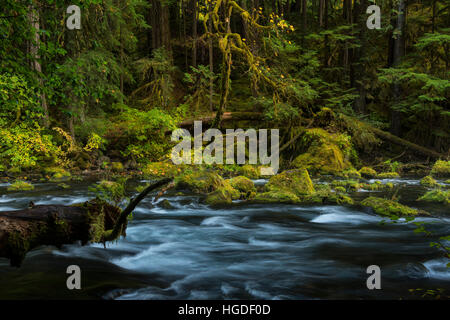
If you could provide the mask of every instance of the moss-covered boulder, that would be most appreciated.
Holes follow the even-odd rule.
[[[374,212],[380,215],[385,216],[395,216],[399,217],[402,216],[416,216],[420,213],[424,213],[417,210],[401,204],[395,201],[381,198],[377,197],[368,197],[361,202],[361,205],[372,208]]]
[[[244,165],[238,169],[238,173],[242,176],[246,177],[250,179],[258,179],[260,176],[260,171],[258,167],[253,165]]]
[[[44,172],[51,182],[62,182],[71,180],[71,173],[66,170],[62,168],[54,167],[50,167],[52,168],[45,168]]]
[[[27,191],[34,190],[34,186],[30,183],[22,180],[17,180],[9,186],[8,186],[7,190],[10,191]]]
[[[430,176],[427,176],[422,179],[421,178],[420,184],[426,187],[436,187],[438,185],[437,181]]]
[[[269,191],[270,192],[257,193],[254,199],[255,202],[268,203],[296,203],[300,202],[300,200],[296,195],[291,192]]]
[[[293,165],[297,168],[304,168],[313,174],[325,174],[342,175],[342,172],[353,169],[351,161],[352,158],[356,158],[356,153],[352,146],[349,136],[342,134],[332,134],[320,128],[306,129],[302,141],[302,147],[307,151],[300,155],[293,161]]]
[[[442,203],[446,205],[450,205],[450,190],[446,190],[437,189],[426,192],[422,197],[421,197],[417,200],[420,201],[431,202]]]
[[[241,198],[245,199],[249,199],[253,198],[256,194],[256,188],[252,180],[249,179],[243,176],[239,176],[229,180],[230,183],[232,187],[240,192],[241,196]]]
[[[360,173],[363,178],[372,179],[376,177],[377,176],[377,172],[373,169],[369,167],[364,167],[359,170]]]
[[[182,173],[185,168],[183,165],[176,165],[171,162],[154,162],[146,165],[142,170],[143,173],[146,177],[153,178],[167,177],[172,178]]]
[[[173,205],[171,204],[169,200],[165,199],[161,201],[157,204],[158,207],[168,210],[174,209]]]
[[[400,175],[396,172],[384,172],[386,173],[381,173],[377,175],[377,178],[382,179],[396,179],[400,177]]]
[[[233,188],[228,180],[224,180],[221,186],[217,188],[218,189],[208,194],[205,200],[205,203],[209,205],[218,205],[231,204],[233,200],[237,200],[241,198],[241,193],[237,190]]]
[[[309,175],[308,170],[304,169],[296,169],[285,171],[272,177],[266,185],[265,188],[268,192],[290,192],[297,196],[301,196],[311,194],[315,192],[314,186]]]
[[[431,175],[434,177],[441,178],[445,178],[450,177],[450,161],[438,160],[433,166],[431,171]]]
[[[335,180],[331,182],[331,186],[336,187],[342,187],[349,191],[356,191],[362,188],[363,188],[364,184],[360,183],[359,180],[355,180],[352,179],[348,180]]]
[[[363,189],[373,191],[386,191],[391,190],[394,188],[394,184],[392,183],[386,183],[384,184],[380,181],[375,181],[374,183],[370,183],[364,184],[362,186]]]
[[[342,205],[346,204],[353,205],[354,201],[346,193],[346,189],[343,187],[336,187],[333,192],[330,186],[325,184],[315,185],[315,192],[311,194],[301,197],[300,200],[302,203],[309,204],[307,203],[314,204],[335,204]]]
[[[124,171],[124,167],[122,163],[120,162],[113,162],[112,161],[111,166],[112,171],[119,172],[120,172]]]
[[[301,202],[301,199],[305,196],[313,194],[315,191],[314,186],[306,169],[295,169],[286,171],[271,177],[269,181],[264,188],[264,192],[256,194],[255,202],[273,202],[292,203]]]
[[[206,194],[217,190],[224,185],[224,180],[219,174],[214,171],[210,170],[196,170],[191,172],[185,173],[176,178],[176,185],[177,189],[187,189],[193,192]]]

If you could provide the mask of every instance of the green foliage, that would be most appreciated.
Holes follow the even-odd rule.
[[[94,192],[97,198],[103,201],[105,201],[117,207],[126,199],[126,191],[125,189],[127,178],[123,177],[118,177],[115,181],[111,181],[103,180],[94,186],[93,187],[89,187],[89,191]]]
[[[138,161],[144,162],[155,161],[167,154],[170,149],[171,145],[166,136],[166,132],[176,129],[176,117],[172,116],[168,113],[160,109],[155,108],[148,111],[144,111],[122,105],[123,111],[114,120],[114,122],[107,135],[110,139],[115,137],[115,139],[123,141],[122,150],[123,156],[132,158]]]

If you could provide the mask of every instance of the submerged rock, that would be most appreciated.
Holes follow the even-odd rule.
[[[172,209],[174,209],[174,207],[170,202],[169,200],[166,199],[162,200],[162,201],[158,203],[158,207],[169,210]]]
[[[395,201],[376,197],[368,197],[361,202],[361,205],[372,208],[374,212],[380,215],[387,216],[416,216],[420,213],[425,213],[401,204]]]

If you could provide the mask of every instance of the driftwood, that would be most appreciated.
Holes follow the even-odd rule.
[[[125,234],[127,223],[127,217],[148,193],[169,183],[172,179],[164,179],[149,186],[134,199],[130,203],[122,212],[119,208],[98,199],[72,206],[56,205],[41,205],[37,206],[31,205],[27,210],[9,211],[0,212],[0,257],[5,257],[9,259],[12,266],[20,266],[27,252],[36,247],[43,245],[53,245],[59,247],[65,244],[72,244],[80,240],[83,245],[89,242],[102,243],[114,240]]]

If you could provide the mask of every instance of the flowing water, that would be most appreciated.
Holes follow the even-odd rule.
[[[450,289],[450,268],[446,268],[446,261],[437,249],[430,247],[430,242],[437,237],[450,234],[450,214],[443,205],[420,205],[414,200],[426,191],[415,180],[393,180],[401,186],[399,194],[405,204],[430,211],[434,217],[416,219],[428,223],[427,228],[435,233],[433,238],[412,232],[416,226],[402,222],[381,224],[384,219],[373,214],[368,209],[339,206],[308,206],[273,204],[262,205],[237,202],[226,208],[213,209],[203,204],[200,197],[168,195],[160,200],[168,199],[174,208],[165,209],[149,197],[138,206],[127,230],[127,237],[104,247],[100,245],[68,245],[59,250],[53,247],[40,247],[29,253],[20,269],[10,267],[7,259],[0,259],[0,298],[53,298],[154,299],[398,299],[419,298],[408,291],[415,288],[445,289],[448,296]],[[0,185],[0,211],[26,208],[30,200],[37,204],[72,204],[85,201],[94,196],[87,189],[89,182],[71,183],[71,189],[62,190],[55,184],[36,184],[34,192],[6,193],[6,184]],[[79,265],[82,271],[82,291],[66,289],[66,268],[70,265]],[[371,265],[381,266],[382,290],[368,290],[366,286],[367,275],[366,268]],[[361,199],[373,193],[361,190],[353,196]]]

